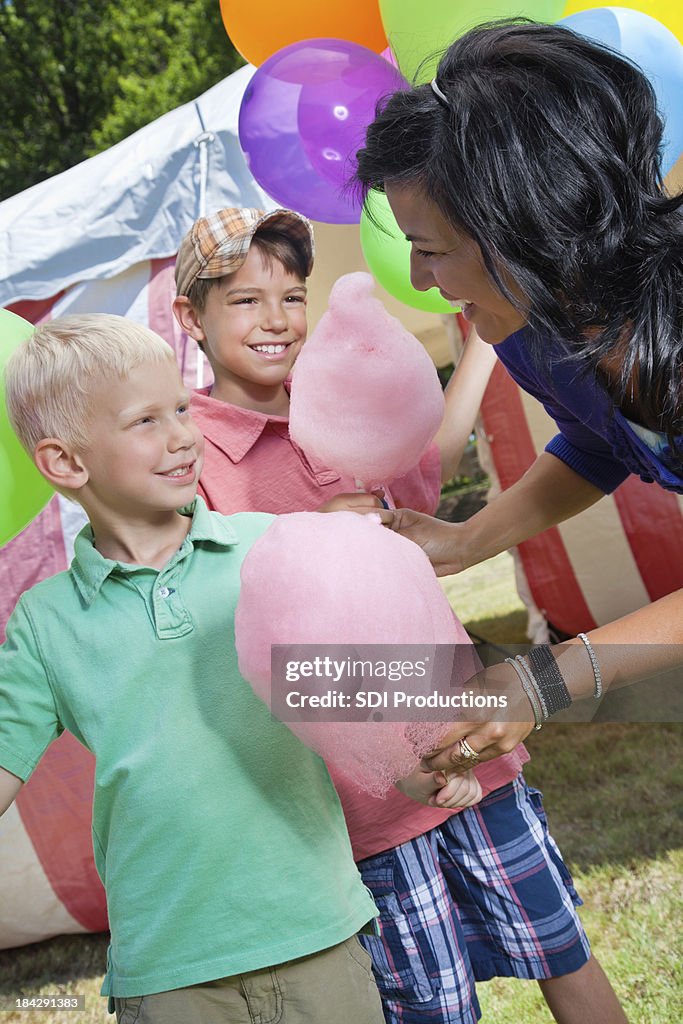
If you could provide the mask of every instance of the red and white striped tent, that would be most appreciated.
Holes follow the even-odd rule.
[[[531,596],[548,621],[564,633],[574,635],[613,620],[683,586],[683,497],[645,483],[632,475],[615,492],[578,516],[520,545],[519,553]],[[504,489],[519,479],[558,429],[539,403],[516,386],[501,365],[496,367],[480,412],[500,487]]]
[[[120,313],[151,326],[173,346],[188,384],[201,382],[205,368],[197,359],[197,349],[178,329],[171,313],[174,256],[181,238],[199,213],[230,205],[274,207],[250,176],[238,145],[236,123],[240,100],[252,70],[245,67],[192,103],[166,115],[107,152],[0,204],[0,230],[5,238],[0,279],[0,302],[34,323],[67,312],[105,311]],[[555,626],[572,633],[609,620],[683,584],[683,501],[672,495],[630,479],[618,492],[582,516],[521,546],[521,558],[535,603]],[[16,946],[63,933],[104,930],[107,926],[105,898],[94,868],[90,832],[93,760],[71,735],[64,734],[50,749],[15,804],[0,820],[0,948]],[[82,513],[56,496],[36,519],[0,552],[0,625],[5,623],[19,595],[29,586],[67,567]],[[520,391],[498,366],[481,411],[494,470],[504,488],[517,479],[554,430],[540,405]],[[342,273],[364,267],[356,227],[316,225],[317,261],[311,284],[310,314],[313,324],[324,309],[331,283]],[[385,296],[388,307],[430,348],[444,344],[445,331],[439,317],[408,309]]]

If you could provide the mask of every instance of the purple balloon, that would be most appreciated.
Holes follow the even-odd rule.
[[[344,184],[354,172],[356,152],[363,143],[366,128],[374,119],[377,100],[409,85],[396,69],[375,53],[357,44],[338,39],[313,39],[295,43],[278,51],[255,72],[243,97],[239,120],[240,142],[252,174],[263,189],[279,203],[296,210],[315,220],[331,223],[358,223],[361,207],[355,197],[344,192]]]

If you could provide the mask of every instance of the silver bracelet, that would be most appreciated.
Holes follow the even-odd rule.
[[[535,690],[529,682],[524,671],[513,658],[506,658],[505,662],[512,665],[519,678],[524,691],[529,701],[533,711],[535,724],[534,729],[539,731],[544,721],[542,709]]]
[[[602,678],[600,668],[597,657],[593,649],[588,637],[585,633],[578,633],[577,636],[584,644],[590,659],[593,671],[595,683],[594,695],[595,699],[600,699],[603,693]]]
[[[543,720],[546,721],[550,716],[550,714],[543,691],[531,668],[529,661],[522,655],[517,655],[515,660],[522,668],[525,673],[530,684],[534,689],[543,713]]]

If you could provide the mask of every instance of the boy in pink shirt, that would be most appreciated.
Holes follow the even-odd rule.
[[[472,1024],[481,1016],[473,982],[499,975],[538,979],[558,1022],[575,1024],[559,991],[563,976],[595,964],[574,907],[581,902],[547,826],[539,794],[527,788],[520,769],[529,756],[522,747],[474,770],[484,796],[479,804],[454,813],[429,777],[408,796],[396,789],[383,801],[358,791],[333,770],[358,866],[380,909],[381,937],[362,937],[371,955],[388,1023],[436,1021],[446,1024]],[[199,488],[209,507],[224,513],[242,511],[361,510],[379,502],[376,496],[355,492],[355,482],[307,458],[288,436],[289,375],[306,337],[306,280],[313,265],[314,245],[311,223],[295,212],[228,209],[197,221],[181,244],[177,259],[174,313],[181,327],[198,342],[213,369],[214,384],[193,394],[191,413],[205,435],[205,460]],[[392,504],[434,514],[442,483],[454,474],[470,424],[455,431],[457,378],[447,390],[445,424],[417,467],[402,479],[388,482],[383,490]]]

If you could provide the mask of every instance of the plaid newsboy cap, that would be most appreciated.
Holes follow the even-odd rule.
[[[304,253],[307,276],[311,272],[314,258],[314,243],[312,226],[308,219],[291,210],[279,209],[270,212],[249,208],[225,208],[207,217],[198,218],[182,241],[176,258],[175,271],[176,290],[178,295],[186,295],[195,280],[217,278],[234,272],[240,268],[245,261],[255,232],[264,226],[280,231],[291,239]]]

